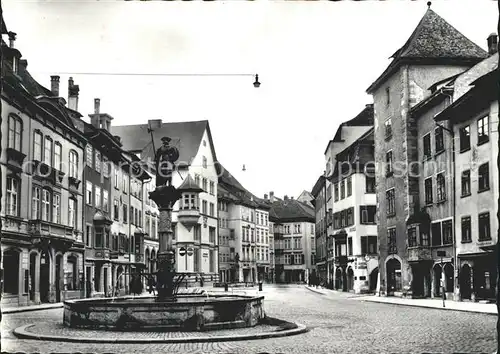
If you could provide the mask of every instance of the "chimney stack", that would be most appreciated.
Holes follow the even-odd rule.
[[[272,191],[269,193],[270,197],[270,201],[273,202],[274,202],[274,192]]]
[[[100,114],[100,100],[99,98],[95,98],[94,101],[94,114]]]
[[[59,97],[59,85],[60,77],[56,75],[50,77],[51,79],[51,91],[54,96]]]
[[[294,200],[294,197],[292,195],[291,200]]]
[[[264,199],[267,200],[268,200],[268,194],[264,194]]]
[[[16,39],[17,34],[14,32],[8,32],[9,43],[9,47],[12,48],[14,48],[14,44]]]
[[[495,33],[491,33],[488,37],[487,39],[488,49],[489,54],[492,55],[498,52],[498,35]]]
[[[288,195],[285,195],[284,198],[285,201],[289,200],[288,199]]]
[[[68,108],[77,111],[78,109],[79,89],[79,85],[74,85],[74,82],[72,77],[70,77],[68,81]]]

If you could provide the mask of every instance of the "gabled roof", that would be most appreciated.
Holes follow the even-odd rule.
[[[197,154],[202,141],[203,133],[207,131],[209,143],[213,154],[214,161],[217,161],[208,121],[204,120],[200,121],[162,123],[159,129],[155,129],[153,134],[155,141],[155,148],[158,149],[161,143],[160,139],[165,136],[172,138],[171,145],[179,148],[179,155],[178,164],[190,165]],[[150,158],[154,161],[155,153],[151,140],[151,135],[148,129],[148,124],[111,126],[111,134],[120,136],[123,144],[123,149],[127,151],[141,152],[141,158]]]
[[[292,222],[296,222],[305,221],[315,223],[315,209],[308,205],[304,203],[294,199],[288,199],[284,200],[281,200],[270,203],[271,207],[269,213],[269,217],[270,221],[279,223]]]
[[[331,143],[336,142],[343,142],[342,135],[342,128],[345,126],[369,126],[374,124],[374,108],[373,104],[366,104],[364,109],[357,115],[353,118],[345,122],[341,123],[335,134],[334,138],[329,141],[325,150],[324,154],[326,154]]]
[[[429,8],[426,12],[413,32],[404,45],[391,56],[393,60],[386,69],[370,86],[366,91],[369,94],[379,87],[402,63],[423,63],[427,64],[438,63],[451,63],[468,65],[472,65],[487,57],[488,53],[470,40],[441,17]]]

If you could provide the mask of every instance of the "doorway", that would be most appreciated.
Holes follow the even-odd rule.
[[[56,294],[56,302],[60,302],[61,300],[61,287],[62,279],[61,275],[62,269],[62,255],[58,255],[57,257],[56,255],[56,274],[55,278]]]
[[[3,253],[3,265],[4,281],[3,292],[6,294],[10,294],[14,295],[19,293],[19,270],[20,266],[19,261],[19,252],[15,250],[10,249]]]
[[[45,251],[43,251],[40,258],[40,301],[45,303],[49,302],[50,278],[50,258],[49,254]]]
[[[30,256],[30,284],[29,291],[30,301],[35,301],[35,297],[36,287],[35,283],[36,279],[36,262],[37,254],[35,253],[31,253]]]
[[[373,270],[372,271],[369,276],[369,291],[371,292],[375,292],[377,287],[378,277],[379,271],[378,267]]]
[[[460,274],[460,294],[462,299],[471,299],[471,269],[469,265],[465,263],[462,268]]]
[[[347,291],[352,291],[354,288],[354,273],[352,268],[350,266],[347,271]]]

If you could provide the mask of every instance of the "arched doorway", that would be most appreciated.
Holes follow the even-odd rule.
[[[40,302],[49,302],[50,280],[50,254],[46,251],[42,251],[40,258],[40,296]]]
[[[337,268],[335,274],[335,289],[339,290],[340,289],[342,288],[342,270],[339,268]]]
[[[446,263],[444,267],[445,285],[445,291],[449,293],[455,292],[454,291],[454,268],[452,264],[453,263]]]
[[[471,299],[471,269],[469,265],[468,264],[464,264],[461,269],[460,276],[460,294],[462,299]]]
[[[3,259],[4,285],[3,292],[6,294],[17,295],[19,292],[19,270],[20,266],[19,261],[19,252],[13,249],[9,249],[3,253]]]
[[[29,296],[31,301],[36,301],[35,295],[36,289],[36,283],[35,285],[36,279],[36,271],[37,255],[35,252],[31,252],[33,253],[30,253],[30,277]]]
[[[374,269],[373,269],[369,276],[369,291],[371,292],[375,292],[377,287],[378,277],[379,271],[378,267]]]
[[[61,255],[57,255],[56,258],[56,268],[55,281],[56,295],[56,302],[60,302],[61,300],[61,290],[63,290],[62,284],[63,282],[62,277],[61,275],[63,270],[62,263],[63,256]]]
[[[434,294],[436,297],[441,296],[441,283],[442,273],[442,269],[440,264],[435,264],[433,268],[433,272]]]
[[[352,291],[354,288],[354,273],[352,268],[350,266],[347,270],[347,291]]]
[[[387,280],[387,294],[392,296],[394,292],[401,291],[401,264],[399,260],[395,258],[391,258],[393,259],[388,260],[386,264]]]

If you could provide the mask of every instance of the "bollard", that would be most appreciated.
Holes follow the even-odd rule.
[[[263,283],[261,282],[259,282],[259,291],[262,291],[262,287]]]
[[[224,288],[225,292],[228,292],[228,285],[229,284],[225,283]]]

